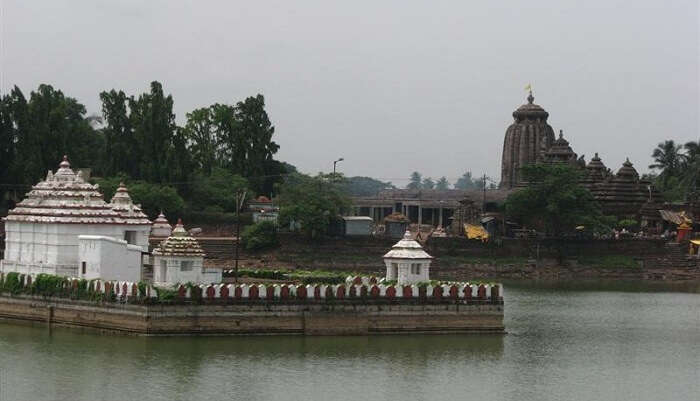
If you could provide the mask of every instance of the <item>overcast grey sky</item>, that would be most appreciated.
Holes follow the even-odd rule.
[[[668,137],[682,143],[699,137],[699,13],[697,0],[614,1],[529,0],[520,2],[488,1],[179,1],[62,1],[0,0],[0,89],[4,92],[16,84],[27,94],[41,83],[49,83],[85,104],[90,114],[100,112],[99,91],[116,88],[131,94],[147,91],[150,80],[159,80],[175,100],[175,110],[180,123],[188,110],[218,102],[234,102],[257,93],[264,93],[281,149],[277,157],[296,165],[304,172],[328,171],[337,156],[347,159],[338,166],[347,175],[369,175],[403,185],[414,169],[436,178],[445,174],[453,183],[465,170],[499,179],[503,138],[513,110],[525,101],[524,86],[531,81],[537,103],[549,111],[554,130],[562,129],[577,153],[591,157],[597,150],[607,166],[616,170],[628,155],[640,172],[646,171],[653,147]]]

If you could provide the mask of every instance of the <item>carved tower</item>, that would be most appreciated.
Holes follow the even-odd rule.
[[[555,140],[554,130],[547,122],[548,114],[541,106],[534,104],[534,98],[530,90],[528,98],[528,103],[521,106],[513,112],[514,122],[507,129],[504,142],[502,158],[501,188],[512,188],[521,184],[520,171],[521,167],[541,161],[544,154],[551,146]]]

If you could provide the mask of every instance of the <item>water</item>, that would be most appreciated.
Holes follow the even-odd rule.
[[[0,401],[23,400],[315,400],[402,399],[565,400],[700,400],[700,285],[669,286],[644,283],[532,284],[506,283],[506,335],[393,336],[371,337],[260,337],[150,338],[98,335],[73,330],[0,323]]]

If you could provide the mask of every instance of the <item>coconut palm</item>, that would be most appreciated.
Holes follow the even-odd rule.
[[[657,148],[655,148],[652,154],[655,163],[649,165],[649,169],[657,169],[661,170],[660,176],[664,185],[667,183],[668,178],[675,176],[679,173],[686,157],[681,153],[682,145],[678,145],[672,140],[666,140],[666,141],[658,144]]]
[[[698,187],[700,183],[700,141],[696,142],[691,141],[685,144],[684,147],[686,151],[683,171],[681,183],[684,186],[688,189],[687,194],[694,197],[698,196]]]

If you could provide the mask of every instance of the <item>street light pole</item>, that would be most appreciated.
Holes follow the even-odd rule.
[[[237,195],[237,200],[236,204],[237,208],[236,229],[235,255],[234,283],[238,283],[238,275],[239,255],[240,233],[240,211],[242,207],[246,197],[248,191],[240,191]]]
[[[344,158],[341,157],[333,162],[333,179],[335,182],[336,172],[336,164],[339,162],[344,161]]]

